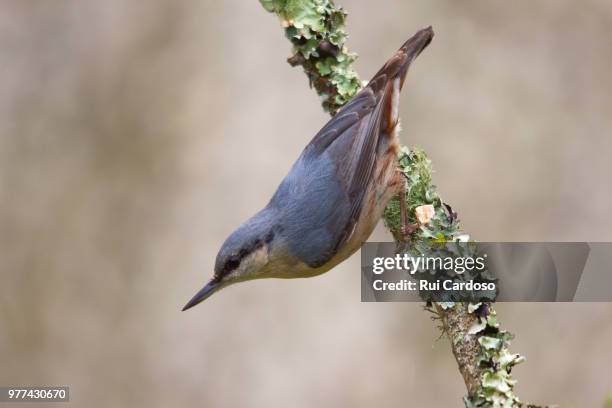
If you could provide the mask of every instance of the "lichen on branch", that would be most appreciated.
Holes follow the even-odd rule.
[[[405,198],[408,222],[417,224],[417,208],[429,205],[434,207],[434,217],[426,224],[415,230],[411,239],[412,243],[423,240],[428,246],[431,241],[442,242],[454,241],[461,233],[457,216],[449,205],[443,203],[431,178],[433,171],[431,163],[425,152],[417,148],[410,149],[402,146],[398,159],[398,170],[403,174],[405,181],[406,198]],[[401,240],[400,203],[400,199],[397,195],[390,201],[383,214],[384,223],[397,241]]]
[[[440,302],[433,305],[440,316],[444,331],[451,342],[451,347],[469,394],[463,398],[466,408],[487,407],[499,408],[506,407],[519,407],[524,406],[514,392],[515,381],[511,373],[514,366],[524,361],[524,357],[519,354],[511,354],[508,348],[509,342],[514,336],[510,333],[500,329],[496,314],[490,303],[454,303]]]
[[[484,407],[516,407],[523,406],[514,392],[515,381],[511,373],[513,367],[525,360],[520,354],[511,354],[508,348],[513,334],[500,329],[496,313],[489,302],[471,303],[435,302],[431,309],[442,324],[442,330],[450,341],[452,350],[469,393],[464,399],[465,406],[469,408]],[[398,160],[398,166],[405,179],[407,217],[409,222],[417,223],[416,209],[426,205],[434,206],[434,215],[427,224],[415,229],[407,240],[402,235],[401,230],[399,197],[394,198],[386,208],[383,217],[385,224],[398,242],[398,251],[410,253],[419,256],[435,255],[432,244],[451,242],[463,238],[457,215],[448,204],[444,203],[438,193],[431,176],[433,171],[431,162],[422,150],[403,147]]]
[[[286,35],[293,45],[293,54],[287,61],[293,66],[302,66],[309,80],[310,86],[314,87],[321,99],[324,110],[333,115],[362,88],[362,84],[358,75],[352,68],[352,64],[357,57],[354,53],[349,52],[345,44],[348,35],[344,29],[347,13],[340,7],[335,6],[333,2],[328,0],[260,0],[261,5],[268,11],[272,12],[279,16]]]

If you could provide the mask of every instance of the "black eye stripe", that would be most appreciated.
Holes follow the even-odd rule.
[[[219,279],[230,273],[238,267],[243,259],[255,251],[263,247],[264,243],[268,243],[272,240],[273,236],[272,231],[266,236],[264,242],[260,239],[256,239],[251,242],[247,245],[241,248],[237,254],[231,255],[226,259],[221,270],[218,275]]]
[[[237,256],[232,256],[226,261],[224,266],[223,269],[223,274],[229,273],[230,272],[239,266],[241,259],[241,257]]]

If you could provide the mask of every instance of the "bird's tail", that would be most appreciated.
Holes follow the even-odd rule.
[[[405,42],[400,48],[373,77],[369,85],[373,85],[377,88],[384,83],[391,81],[399,76],[400,80],[400,89],[403,84],[409,67],[412,62],[432,41],[434,34],[432,27],[430,26],[420,30]]]
[[[377,104],[383,104],[381,127],[385,129],[387,135],[394,137],[397,133],[399,122],[399,95],[402,87],[409,67],[413,60],[429,45],[433,38],[434,34],[433,30],[430,26],[420,30],[403,44],[397,52],[390,58],[370,81],[366,87],[370,89],[377,98]]]

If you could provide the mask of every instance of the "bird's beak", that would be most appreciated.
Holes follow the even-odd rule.
[[[196,294],[183,308],[182,311],[187,310],[195,306],[200,303],[206,299],[223,286],[220,281],[213,278],[199,291]]]

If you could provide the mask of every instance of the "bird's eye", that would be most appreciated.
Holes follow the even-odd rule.
[[[238,267],[240,263],[240,260],[238,256],[232,256],[228,258],[225,264],[225,268],[224,269],[228,272]]]

